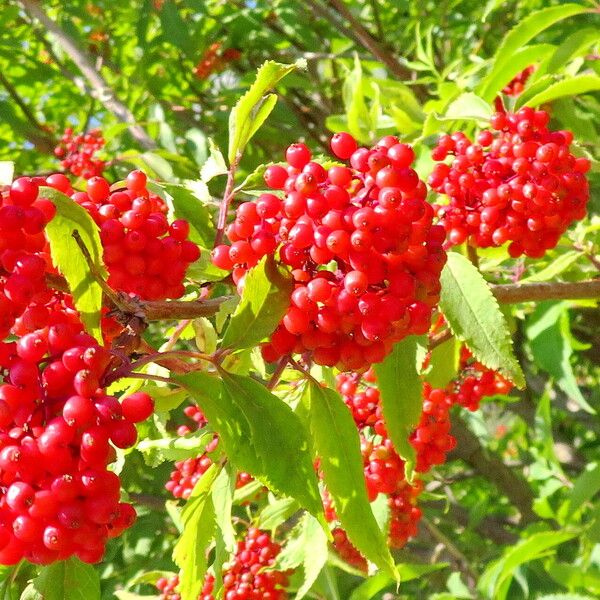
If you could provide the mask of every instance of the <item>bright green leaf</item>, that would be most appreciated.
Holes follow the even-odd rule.
[[[580,74],[572,77],[569,77],[550,85],[544,90],[535,95],[526,102],[526,106],[538,106],[566,96],[572,96],[600,90],[600,76],[593,74]]]
[[[74,557],[67,560],[56,562],[48,566],[42,567],[37,577],[33,579],[30,590],[29,600],[100,600],[101,595],[99,575],[93,566],[82,562]]]
[[[410,336],[395,344],[391,352],[383,362],[375,365],[382,406],[388,434],[397,452],[405,462],[406,477],[411,481],[415,460],[415,451],[408,439],[410,435],[418,423],[422,412],[423,401],[422,392],[422,382],[417,370],[417,349],[418,337]]]
[[[337,515],[352,544],[366,557],[382,569],[395,577],[394,565],[383,535],[378,527],[369,503],[364,475],[359,436],[353,419],[347,406],[336,392],[309,380],[304,393],[303,402],[307,408],[310,429],[316,454],[319,458],[325,484],[333,500]]]
[[[441,276],[442,288],[440,302],[440,307],[453,333],[461,340],[465,342],[477,360],[489,368],[500,372],[518,387],[524,387],[525,382],[523,373],[513,353],[511,335],[505,319],[487,283],[480,273],[467,258],[456,252],[450,252]]]
[[[290,275],[277,265],[271,256],[262,259],[247,275],[241,300],[231,318],[224,335],[222,345],[236,349],[240,349],[253,347],[273,332],[282,318],[289,305],[293,285]]]
[[[105,278],[106,274],[102,261],[102,248],[98,228],[87,211],[67,196],[52,188],[41,187],[40,196],[50,199],[57,208],[56,216],[47,224],[45,231],[48,238],[53,263],[66,279],[73,297],[74,303],[86,328],[99,342],[103,343],[100,325],[102,302],[102,289],[93,276],[81,250],[72,234],[76,230],[89,253],[99,275]]]
[[[198,456],[203,452],[205,447],[214,437],[214,433],[200,430],[186,435],[169,438],[151,439],[143,439],[137,444],[136,449],[142,453],[146,464],[154,467],[166,461],[177,461]]]

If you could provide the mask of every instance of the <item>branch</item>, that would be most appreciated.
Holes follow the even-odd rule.
[[[545,282],[492,285],[491,288],[499,303],[504,304],[514,304],[526,302],[549,300],[576,299],[600,299],[600,279],[575,282]]]
[[[65,52],[77,66],[92,88],[92,92],[104,106],[108,110],[114,114],[120,121],[130,124],[130,132],[132,136],[143,149],[150,150],[156,148],[156,144],[142,127],[136,124],[135,117],[131,112],[116,96],[114,90],[110,87],[101,74],[97,71],[88,55],[78,47],[76,41],[72,38],[54,21],[46,13],[38,0],[19,0],[28,13],[36,19],[54,36]]]
[[[499,457],[485,450],[482,446],[478,438],[458,415],[452,415],[452,434],[456,439],[457,443],[455,449],[450,453],[450,458],[461,459],[470,465],[481,475],[487,479],[501,491],[521,513],[521,518],[524,523],[529,523],[539,519],[532,509],[534,497],[529,485],[509,469]]]
[[[392,54],[384,49],[379,43],[351,12],[342,0],[327,0],[328,5],[347,21],[351,27],[349,37],[356,41],[372,54],[377,60],[384,64],[393,75],[398,78],[403,80],[410,79],[411,71],[403,66],[394,58]],[[329,11],[322,9],[318,12],[332,23],[336,28],[341,28],[338,20],[333,17]],[[316,9],[315,2],[308,2]],[[345,27],[343,32],[348,33],[348,31]]]

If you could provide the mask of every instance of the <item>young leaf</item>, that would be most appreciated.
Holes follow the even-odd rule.
[[[56,562],[48,566],[42,567],[37,577],[33,579],[27,595],[29,600],[100,600],[101,595],[99,575],[93,566],[82,562],[75,557],[62,561]]]
[[[460,344],[455,337],[451,338],[435,347],[431,352],[429,362],[429,370],[427,373],[427,381],[435,388],[445,388],[451,381],[457,377],[459,371],[460,355]]]
[[[561,20],[588,10],[583,6],[572,3],[568,3],[557,6],[546,8],[535,12],[523,19],[504,37],[493,58],[493,66],[480,87],[487,87],[487,82],[493,80],[498,72],[514,60],[515,54],[525,46],[539,33]],[[477,89],[484,98],[488,99],[484,89]]]
[[[571,96],[600,90],[600,76],[593,74],[580,74],[562,80],[547,86],[546,89],[535,95],[526,102],[526,106],[538,106],[566,96]]]
[[[142,453],[146,464],[153,467],[157,466],[165,461],[176,461],[198,456],[203,452],[206,445],[214,438],[213,432],[199,431],[183,436],[179,436],[171,438],[149,439],[143,439],[137,444],[136,449]]]
[[[573,538],[578,534],[564,531],[548,531],[534,534],[508,550],[504,557],[489,566],[479,580],[478,587],[485,597],[494,598],[494,600],[506,600],[508,588],[516,570],[521,565],[546,555],[549,550]]]
[[[298,68],[305,68],[305,61],[298,61],[293,64],[282,64],[272,61],[266,61],[259,69],[255,80],[248,91],[242,96],[230,114],[229,121],[229,142],[228,159],[230,164],[234,162],[237,156],[241,154],[249,141],[273,109],[276,98],[271,94],[265,98],[265,94],[271,89],[285,76]]]
[[[453,333],[461,340],[465,342],[477,360],[489,368],[500,372],[518,387],[524,387],[525,383],[524,376],[512,349],[512,342],[507,323],[487,283],[480,273],[467,258],[456,252],[449,252],[448,261],[441,274],[442,291],[439,305]]]
[[[278,557],[276,568],[283,570],[294,569],[302,565],[303,573],[303,581],[295,596],[295,600],[299,600],[307,594],[313,585],[327,561],[328,553],[327,537],[318,521],[306,512],[301,520],[291,532],[287,543]]]
[[[375,367],[387,431],[398,453],[405,462],[406,478],[411,480],[415,461],[415,450],[407,440],[419,421],[423,407],[422,382],[417,371],[417,355],[418,337],[410,336],[395,344],[392,351],[383,362],[375,365]]]
[[[291,278],[288,273],[278,266],[271,256],[266,256],[247,274],[241,300],[231,318],[224,335],[222,346],[238,349],[249,348],[255,346],[274,331],[288,308],[293,287]]]
[[[445,112],[443,120],[450,119],[461,119],[488,120],[492,115],[492,108],[490,104],[472,92],[467,92],[462,94],[450,103]],[[439,119],[443,118],[438,116]]]
[[[192,393],[212,426],[218,434],[228,457],[237,468],[250,473],[274,491],[296,499],[301,505],[318,518],[322,518],[322,507],[316,477],[312,463],[306,432],[298,416],[281,400],[272,394],[261,384],[250,378],[221,371],[221,382],[215,378],[202,373],[194,373],[176,378]]]
[[[355,424],[348,408],[336,392],[328,388],[324,388],[314,382],[309,382],[304,390],[303,401],[307,408],[309,424],[315,452],[319,458],[325,484],[333,500],[338,517],[352,544],[368,559],[392,576],[396,577],[393,561],[384,537],[377,524],[369,503],[363,469],[363,464],[358,433]]]
[[[211,496],[211,490],[219,471],[219,467],[214,463],[202,476],[195,487],[181,514],[183,531],[176,544],[173,551],[173,560],[181,570],[179,587],[182,600],[196,600],[202,588],[203,580],[207,567],[206,551],[214,532],[215,524],[215,512]]]
[[[222,175],[227,174],[228,170],[225,160],[220,150],[211,138],[208,138],[208,140],[210,155],[202,166],[200,173],[201,179],[204,183],[207,183],[215,177]]]
[[[258,526],[262,529],[274,529],[284,522],[300,509],[300,507],[296,500],[292,498],[281,498],[268,505],[260,512]]]
[[[102,249],[98,228],[87,211],[61,192],[49,187],[41,187],[40,196],[50,199],[57,208],[56,214],[46,227],[45,231],[49,240],[52,261],[67,281],[73,297],[74,303],[88,332],[96,338],[99,342],[103,343],[100,327],[102,300],[102,289],[92,275],[82,252],[72,234],[76,230],[89,252],[98,272],[102,276],[107,276],[102,261]]]

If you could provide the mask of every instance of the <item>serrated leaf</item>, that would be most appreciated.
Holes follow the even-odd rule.
[[[493,68],[489,73],[482,81],[477,90],[485,100],[491,102],[502,89],[519,73],[529,66],[550,57],[555,50],[555,46],[548,44],[535,44],[521,48],[514,53],[510,60],[498,68]]]
[[[205,183],[207,183],[215,177],[222,175],[227,174],[228,170],[225,160],[220,150],[211,138],[208,138],[208,141],[210,153],[208,158],[202,166],[200,173],[201,180]]]
[[[57,209],[56,215],[47,225],[45,231],[48,238],[53,263],[67,281],[73,298],[74,304],[87,331],[97,339],[99,343],[103,343],[100,325],[102,302],[102,289],[92,275],[82,252],[72,234],[76,230],[87,248],[100,276],[105,277],[106,273],[102,261],[102,248],[98,228],[87,211],[61,192],[49,187],[40,187],[40,196],[51,200]]]
[[[245,147],[260,125],[267,117],[275,103],[271,94],[265,100],[265,94],[277,84],[286,75],[299,68],[305,68],[306,62],[301,60],[293,64],[283,64],[272,61],[266,61],[259,69],[254,82],[249,89],[240,99],[230,114],[229,121],[229,142],[228,159],[230,164],[234,162],[237,156],[241,154]]]
[[[415,451],[408,439],[410,435],[418,423],[422,412],[423,399],[422,394],[422,382],[417,371],[417,354],[419,338],[411,336],[395,344],[391,352],[382,363],[374,365],[379,389],[384,417],[388,434],[393,443],[396,450],[405,463],[406,478],[411,481],[415,462]]]
[[[435,347],[431,352],[429,362],[429,370],[426,376],[427,381],[433,388],[444,388],[453,380],[457,377],[459,371],[460,361],[460,345],[454,336]]]
[[[600,76],[593,74],[580,74],[572,77],[569,77],[548,86],[542,91],[531,98],[526,102],[526,106],[538,106],[566,96],[571,96],[600,90]]]
[[[507,33],[497,49],[492,62],[493,66],[478,90],[483,97],[490,100],[485,93],[484,89],[487,85],[487,81],[493,80],[498,72],[514,60],[514,55],[525,46],[538,34],[559,21],[574,15],[586,12],[586,8],[578,4],[568,3],[562,5],[543,9],[535,12],[523,19],[511,30]]]
[[[318,518],[322,518],[322,508],[317,481],[311,459],[306,432],[300,420],[284,402],[272,394],[261,384],[250,378],[221,371],[221,381],[202,372],[176,377],[191,392],[206,416],[210,425],[219,434],[220,440],[229,459],[240,470],[248,472],[276,492],[296,499],[301,505]]]
[[[460,119],[489,120],[493,112],[490,104],[480,97],[470,91],[462,94],[452,101],[446,109],[443,119]],[[441,119],[442,117],[437,117]]]
[[[220,469],[216,464],[212,464],[202,476],[196,485],[181,514],[183,530],[173,550],[173,560],[181,570],[179,585],[181,600],[196,600],[202,588],[203,580],[207,567],[206,551],[213,536],[215,525],[215,513],[211,495],[212,486],[219,473]]]
[[[26,596],[29,600],[100,600],[101,596],[99,575],[93,566],[82,562],[74,557],[67,560],[57,562],[41,568],[37,577],[33,579],[30,588],[30,595]]]
[[[273,529],[279,526],[300,509],[300,507],[296,500],[292,498],[281,498],[267,505],[261,512],[258,518],[258,527],[262,529]]]
[[[549,550],[576,537],[577,533],[562,531],[548,531],[534,534],[530,537],[521,541],[515,546],[508,549],[503,557],[489,566],[482,575],[478,584],[478,588],[485,596],[499,600],[505,600],[511,580],[519,566],[545,556]]]
[[[537,366],[552,376],[562,390],[566,394],[584,410],[591,414],[596,412],[584,397],[577,383],[570,360],[573,353],[571,342],[568,308],[567,302],[553,302],[547,301],[539,304],[527,322],[526,333],[534,360]]]
[[[14,161],[0,161],[0,186],[7,186],[11,185],[14,175]]]
[[[231,553],[235,551],[235,532],[232,521],[232,510],[233,500],[236,484],[236,474],[229,464],[226,464],[217,477],[212,488],[212,499],[215,510],[216,518],[216,524],[221,533],[225,549]]]
[[[572,250],[562,253],[557,256],[555,260],[551,260],[549,264],[543,269],[525,278],[521,279],[520,283],[533,282],[537,282],[548,281],[556,277],[568,268],[582,256],[581,252]]]
[[[306,512],[300,521],[289,534],[286,544],[277,558],[275,568],[283,570],[293,569],[302,566],[303,572],[303,579],[294,599],[299,600],[307,594],[315,582],[327,562],[328,554],[328,546],[327,537],[318,521]]]
[[[525,380],[520,366],[513,352],[509,328],[496,300],[484,278],[468,259],[456,252],[449,252],[447,262],[441,274],[441,283],[442,287],[439,305],[452,331],[460,340],[465,342],[477,360],[489,368],[498,371],[513,382],[519,388],[525,387]]]
[[[155,467],[165,461],[176,461],[183,460],[200,455],[213,438],[215,433],[204,431],[200,431],[184,435],[171,438],[151,439],[146,439],[142,440],[137,444],[136,449],[142,453],[146,464]]]
[[[221,346],[237,349],[249,348],[255,346],[273,332],[289,307],[291,293],[293,288],[292,280],[289,274],[276,264],[272,256],[266,256],[247,274],[241,300],[231,318],[225,331]]]
[[[363,464],[358,431],[348,408],[339,395],[331,389],[322,387],[313,381],[308,381],[303,396],[303,404],[306,406],[314,450],[320,460],[320,466],[325,484],[334,502],[337,516],[351,543],[368,559],[394,577],[396,576],[393,561],[384,537],[377,524],[369,503],[363,469]]]

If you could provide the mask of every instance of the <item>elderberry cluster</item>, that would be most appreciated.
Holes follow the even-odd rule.
[[[293,144],[286,151],[287,167],[273,165],[266,170],[265,181],[271,188],[284,191],[284,199],[269,192],[239,206],[235,220],[226,228],[231,245],[218,245],[213,252],[213,262],[220,267],[231,271],[238,288],[243,287],[244,275],[263,256],[274,253],[278,248],[281,262],[290,267],[294,280],[291,304],[280,325],[263,349],[263,357],[270,362],[287,354],[309,352],[316,363],[346,370],[357,370],[382,360],[395,342],[408,335],[424,333],[429,329],[432,308],[439,299],[439,275],[447,257],[442,247],[445,237],[444,228],[432,224],[433,210],[425,200],[426,186],[411,167],[414,157],[413,148],[388,135],[371,148],[359,148],[350,134],[340,133],[332,137],[331,146],[336,157],[350,162],[350,167],[337,165],[326,168],[313,159],[305,144]]]
[[[522,93],[527,82],[536,69],[536,65],[530,65],[517,74],[502,90],[502,93],[508,96],[516,97]]]
[[[288,595],[285,589],[289,582],[290,571],[265,570],[273,565],[282,547],[272,540],[269,534],[256,528],[250,527],[243,539],[237,542],[236,551],[232,560],[224,565],[222,570],[223,592],[221,597],[225,600],[286,600]],[[170,578],[160,578],[155,585],[161,591],[160,600],[180,600],[180,596],[177,590],[179,579],[178,575]],[[213,574],[207,574],[198,600],[215,600],[213,593],[215,580]]]
[[[436,213],[448,233],[448,240],[451,245],[467,242],[476,247],[501,246],[509,241],[508,251],[513,259],[521,255],[538,258],[557,244],[560,237],[573,221],[584,217],[589,196],[589,187],[585,174],[591,166],[588,159],[575,157],[569,149],[574,136],[568,131],[553,131],[548,128],[549,116],[547,112],[526,107],[515,113],[497,112],[491,119],[491,128],[480,132],[475,143],[462,133],[442,136],[432,154],[435,161],[443,161],[452,156],[451,163],[438,162],[428,180],[432,188],[448,197],[450,203],[436,205]]]
[[[94,129],[84,134],[80,134],[74,135],[73,128],[67,128],[64,132],[59,143],[54,150],[55,156],[61,159],[61,166],[66,170],[78,177],[80,176],[86,179],[101,175],[106,165],[105,161],[95,158],[95,154],[104,147],[105,143],[102,133],[99,129]]]
[[[40,184],[65,190],[69,182],[62,174],[45,178],[19,178],[0,195],[0,297],[7,310],[3,312],[0,354],[0,564],[15,564],[24,558],[33,563],[46,564],[75,555],[85,562],[97,562],[103,556],[106,540],[118,535],[136,520],[132,505],[120,501],[120,478],[107,468],[116,456],[114,448],[132,447],[138,437],[134,423],[145,420],[153,411],[153,401],[146,393],[133,394],[121,402],[105,393],[102,383],[111,361],[111,354],[84,330],[70,295],[48,289],[44,277],[51,269],[44,229],[54,215],[54,204],[38,196]]]
[[[143,299],[158,300],[183,296],[185,274],[188,266],[199,258],[200,251],[197,245],[188,240],[189,224],[184,220],[176,220],[169,224],[166,214],[167,207],[161,198],[147,190],[147,177],[142,171],[133,171],[127,176],[125,189],[111,190],[108,181],[101,177],[94,177],[88,180],[86,192],[73,192],[71,197],[88,211],[99,227],[104,253],[103,257],[109,273],[108,283],[115,289],[134,294]]]

